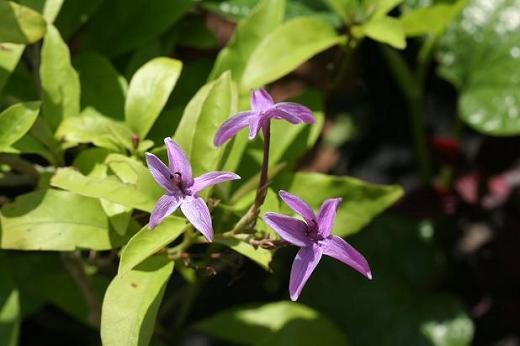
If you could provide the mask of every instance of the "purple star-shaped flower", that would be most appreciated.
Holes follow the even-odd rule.
[[[265,222],[279,234],[282,239],[301,248],[297,254],[293,263],[290,276],[289,290],[290,296],[293,301],[297,300],[304,286],[323,255],[332,257],[348,265],[368,278],[372,279],[370,268],[365,258],[343,239],[331,233],[335,219],[337,208],[341,202],[341,198],[326,199],[322,205],[317,216],[306,202],[296,196],[284,191],[278,192],[282,199],[289,207],[302,216],[305,222],[295,218],[275,213],[265,213],[264,218]]]
[[[210,186],[223,182],[241,178],[237,174],[230,172],[210,172],[193,179],[192,174],[192,169],[189,161],[181,147],[170,138],[165,138],[165,142],[167,150],[169,163],[169,168],[156,156],[150,153],[146,153],[146,159],[149,170],[159,185],[163,187],[166,193],[160,198],[151,214],[149,222],[149,228],[153,229],[166,217],[171,214],[180,206],[183,213],[193,226],[193,227],[199,231],[211,242],[213,238],[213,230],[211,217],[207,206],[203,199],[197,195],[198,192]]]
[[[296,103],[286,102],[274,103],[272,98],[265,89],[261,88],[257,90],[252,90],[250,99],[251,111],[241,112],[224,122],[217,132],[214,139],[214,143],[217,147],[222,145],[242,129],[249,126],[249,139],[255,138],[261,128],[265,127],[271,119],[284,119],[294,124],[298,124],[303,122],[312,124],[316,121],[310,110],[306,107]]]

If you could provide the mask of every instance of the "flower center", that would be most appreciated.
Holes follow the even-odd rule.
[[[322,235],[319,234],[318,229],[317,223],[313,221],[310,225],[308,223],[306,230],[305,235],[314,242],[318,243],[319,242],[325,239]]]
[[[179,189],[183,194],[184,195],[191,195],[191,191],[188,187],[184,185],[182,178],[182,174],[179,172],[175,172],[172,174],[170,174],[170,179],[173,185]]]

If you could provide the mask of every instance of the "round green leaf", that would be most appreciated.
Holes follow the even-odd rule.
[[[441,63],[439,71],[442,76],[452,82],[460,90],[459,107],[459,114],[462,120],[476,130],[487,135],[501,136],[520,135],[520,21],[516,20],[520,7],[520,0],[479,1],[473,0],[464,9],[456,22],[448,30],[441,43],[439,58]]]

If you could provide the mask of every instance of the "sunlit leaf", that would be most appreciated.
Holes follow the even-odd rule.
[[[109,201],[133,208],[143,210],[148,212],[152,211],[159,196],[156,197],[148,191],[142,191],[138,189],[137,185],[122,182],[114,176],[109,176],[105,178],[96,178],[85,176],[71,168],[62,168],[57,170],[51,181],[51,185],[57,187],[88,197],[99,198],[103,198]]]
[[[320,344],[325,345],[348,345],[345,336],[333,323],[316,311],[302,304],[283,301],[261,305],[250,305],[235,307],[221,312],[197,324],[196,328],[228,342],[252,345],[292,345],[311,346]]]
[[[210,79],[218,78],[221,74],[227,70],[231,70],[232,79],[236,81],[240,81],[247,63],[251,59],[256,59],[252,54],[257,45],[271,32],[280,24],[283,18],[285,9],[285,0],[264,0],[259,3],[248,17],[239,23],[233,37],[225,48],[221,50],[216,60],[212,71],[210,75]]]
[[[14,202],[2,206],[0,218],[1,223],[0,238],[0,247],[4,249],[31,250],[49,250],[68,251],[78,249],[84,249],[105,250],[120,246],[126,239],[120,237],[110,231],[108,220],[98,200],[65,191],[51,190],[42,190],[19,196]]]
[[[186,220],[182,218],[172,216],[167,218],[152,230],[147,225],[132,237],[122,251],[118,272],[119,276],[131,270],[136,266],[157,252],[162,249],[181,235],[187,224]]]
[[[222,147],[219,149],[214,146],[213,141],[214,136],[217,130],[227,118],[233,115],[236,110],[236,92],[229,73],[224,73],[220,78],[203,86],[192,99],[186,107],[184,111],[183,116],[176,130],[174,138],[187,154],[191,161],[194,175],[197,176],[207,172],[216,170],[219,164],[223,151]]]
[[[78,116],[80,112],[80,84],[78,76],[71,64],[69,49],[54,26],[49,25],[44,40],[41,53],[40,78],[41,78],[43,96],[42,113],[51,130],[55,130],[63,119]]]
[[[56,132],[57,136],[69,143],[70,147],[80,143],[92,143],[97,146],[105,148],[114,151],[132,150],[132,132],[125,124],[100,115],[92,109],[88,109],[79,116],[68,118],[63,121]]]
[[[338,44],[345,42],[345,37],[337,34],[333,27],[326,23],[318,19],[306,17],[300,17],[291,20],[279,26],[263,39],[261,43],[256,47],[251,56],[246,67],[240,84],[240,88],[242,92],[264,85],[288,74],[310,58],[318,53]]]
[[[401,49],[406,47],[405,33],[402,24],[398,19],[388,16],[375,18],[360,26],[353,28],[354,34],[361,37],[366,36],[380,42],[388,44],[396,48]]]
[[[125,115],[128,126],[143,139],[145,137],[162,110],[179,77],[182,67],[182,63],[178,60],[163,57],[159,57],[148,62],[136,71],[130,82],[125,107]]]
[[[465,0],[460,0],[452,4],[440,3],[429,7],[419,8],[406,12],[399,18],[402,24],[406,36],[418,36],[428,34],[440,35],[444,31],[454,18],[462,9],[467,1]]]
[[[251,236],[241,235],[236,235],[232,237],[231,236],[215,235],[214,241],[227,246],[258,264],[266,270],[270,270],[269,265],[272,259],[272,252],[268,250],[261,248],[256,248],[251,245],[249,241]]]
[[[104,346],[143,346],[148,345],[154,330],[156,316],[169,278],[173,270],[174,262],[169,260],[164,256],[153,256],[132,270],[116,276],[107,289],[103,303],[101,326],[101,338]]]
[[[44,18],[37,12],[29,8],[10,1],[0,1],[0,42],[5,42],[23,44],[29,44],[40,40],[46,31],[46,23]]]
[[[26,102],[16,104],[8,108],[0,114],[0,151],[1,151],[10,146],[24,136],[29,130],[38,116],[40,103],[38,102]]]
[[[52,23],[55,19],[60,11],[64,0],[18,0],[20,4],[29,7],[43,15],[43,16],[48,23]]]

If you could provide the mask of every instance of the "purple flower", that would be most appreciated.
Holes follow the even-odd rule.
[[[324,201],[317,216],[306,202],[296,196],[284,191],[280,191],[279,195],[288,206],[303,217],[304,221],[284,215],[273,213],[266,213],[264,217],[265,222],[279,234],[282,239],[301,248],[297,254],[293,263],[290,276],[289,290],[290,296],[293,301],[297,300],[304,286],[323,255],[332,257],[348,265],[368,278],[372,279],[370,268],[365,258],[343,239],[331,234],[336,215],[336,210],[341,202],[341,198],[328,199]]]
[[[260,88],[257,90],[252,90],[250,99],[251,107],[251,111],[241,112],[228,119],[219,129],[216,134],[214,139],[214,143],[217,147],[222,145],[242,129],[249,126],[249,139],[255,138],[260,129],[266,126],[271,119],[284,119],[294,124],[298,124],[303,122],[312,124],[316,122],[312,113],[307,107],[294,103],[288,102],[274,103],[272,98],[265,89]]]
[[[169,163],[169,168],[157,157],[150,153],[146,153],[146,159],[149,170],[159,185],[163,187],[166,193],[160,198],[151,214],[149,222],[149,228],[153,229],[167,216],[171,214],[180,206],[183,213],[193,226],[193,227],[199,231],[211,242],[213,238],[213,230],[211,217],[207,206],[203,199],[196,194],[206,188],[215,184],[231,180],[240,179],[240,176],[231,172],[210,172],[193,179],[191,165],[184,152],[179,145],[170,138],[165,138],[165,142],[167,150]]]

